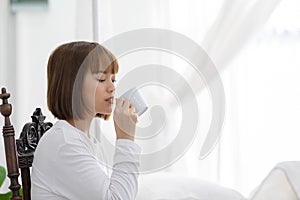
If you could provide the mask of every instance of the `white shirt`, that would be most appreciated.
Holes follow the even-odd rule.
[[[40,140],[34,155],[34,159],[32,168],[31,183],[32,200],[116,200],[132,200],[136,197],[138,186],[137,177],[138,179],[139,160],[141,149],[137,144],[130,140],[124,139],[117,139],[116,142],[113,169],[110,177],[103,169],[103,164],[101,164],[97,158],[97,154],[94,142],[84,133],[72,126],[64,120],[60,120],[49,130],[45,134]]]

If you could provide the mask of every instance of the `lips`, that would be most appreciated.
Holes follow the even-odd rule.
[[[114,97],[113,96],[106,99],[104,100],[111,104],[113,103]]]

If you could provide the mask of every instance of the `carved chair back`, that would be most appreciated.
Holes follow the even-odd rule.
[[[19,139],[15,140],[15,133],[14,128],[10,121],[10,116],[12,112],[12,106],[8,103],[9,93],[7,93],[5,88],[2,88],[2,94],[0,94],[0,98],[2,99],[2,105],[0,105],[0,109],[1,113],[4,117],[3,135],[4,139],[5,154],[7,166],[8,176],[10,180],[10,184],[9,188],[12,192],[11,200],[22,200],[19,190],[21,186],[18,181],[19,174],[19,167],[21,172],[23,195],[23,200],[31,200],[31,195],[30,191],[31,189],[30,168],[32,165],[35,150],[40,139],[46,131],[52,127],[52,123],[48,122],[44,122],[45,118],[42,113],[40,108],[36,109],[31,117],[33,121],[25,124],[20,135]]]

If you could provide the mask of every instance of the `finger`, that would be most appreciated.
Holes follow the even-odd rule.
[[[129,108],[130,112],[135,113],[136,111],[135,107],[131,105]]]
[[[124,99],[120,98],[117,98],[116,101],[116,107],[121,108],[122,107],[124,103]]]
[[[130,106],[130,100],[129,99],[125,99],[123,106],[128,109]]]
[[[138,117],[137,112],[136,114],[135,112],[131,114],[131,117],[134,123],[137,123],[138,119]]]
[[[122,98],[122,106],[124,106],[126,101],[126,99]]]
[[[116,99],[116,107],[119,107],[121,104],[121,99],[117,98]]]

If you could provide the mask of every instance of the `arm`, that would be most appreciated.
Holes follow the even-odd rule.
[[[116,144],[116,149],[114,158],[113,171],[110,178],[103,172],[100,165],[97,161],[82,145],[76,144],[70,144],[66,145],[59,151],[61,155],[60,161],[57,163],[62,163],[61,172],[62,170],[61,177],[57,177],[57,184],[65,189],[61,191],[61,195],[68,194],[67,198],[74,199],[93,199],[118,200],[123,199],[130,200],[135,198],[138,188],[138,184],[137,180],[138,176],[139,160],[141,149],[133,142],[135,134],[135,129],[137,118],[134,107],[130,105],[130,101],[127,99],[117,99],[116,106],[114,113],[114,120],[117,139]],[[67,184],[65,180],[71,180]]]
[[[57,187],[57,191],[54,192],[73,200],[92,199],[119,200],[123,199],[130,200],[135,198],[138,188],[138,183],[137,181],[138,175],[140,147],[130,140],[120,139],[116,141],[116,149],[114,159],[113,171],[110,178],[102,171],[101,164],[81,146],[67,145],[60,149],[59,165],[57,170],[57,174],[54,183]]]
[[[135,199],[138,189],[138,182],[137,182],[139,166],[139,160],[140,148],[130,140],[122,139],[118,139],[116,143],[116,153],[115,151],[113,170],[110,181],[109,189],[107,190],[106,199]]]

